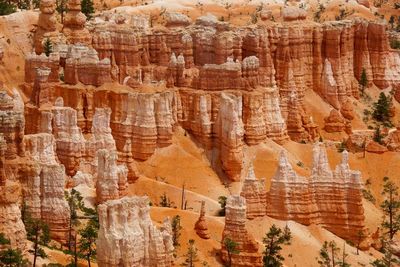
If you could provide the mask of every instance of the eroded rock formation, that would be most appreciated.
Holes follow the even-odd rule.
[[[246,199],[247,219],[252,219],[266,215],[266,195],[267,193],[265,187],[265,180],[259,180],[255,177],[254,170],[252,165],[250,165],[246,178],[244,179],[240,195]]]
[[[6,148],[4,153],[5,159],[14,159],[18,156],[23,156],[24,154],[23,139],[24,135],[25,119],[23,114],[24,106],[23,102],[18,92],[14,91],[13,97],[9,96],[7,92],[0,89],[0,133],[2,133],[6,144]]]
[[[19,169],[17,177],[22,185],[22,191],[23,199],[32,217],[41,219],[48,224],[53,238],[60,241],[66,241],[70,215],[68,204],[64,197],[64,190],[66,183],[65,170],[64,166],[58,163],[56,157],[56,145],[53,135],[44,133],[39,134],[25,135],[24,141],[26,150],[26,158],[23,164],[15,165],[10,166],[10,167]]]
[[[344,150],[342,157],[342,162],[336,166],[334,172],[330,169],[325,149],[322,144],[315,144],[313,151],[313,164],[311,177],[307,179],[296,174],[293,170],[284,152],[281,153],[278,169],[271,182],[271,188],[267,197],[267,214],[272,217],[284,220],[294,220],[307,225],[314,223],[319,224],[341,237],[350,240],[357,240],[357,232],[362,230],[365,226],[364,219],[364,210],[362,204],[362,187],[361,173],[350,169],[348,162],[348,153]]]
[[[172,266],[173,253],[172,236],[169,220],[164,221],[162,228],[158,229],[153,224],[150,218],[149,211],[149,199],[146,197],[125,197],[118,200],[111,200],[99,205],[98,208],[100,227],[96,243],[97,251],[97,260],[100,267],[105,266]]]
[[[91,44],[92,38],[88,31],[85,27],[86,17],[81,11],[81,1],[77,0],[69,0],[67,3],[67,7],[68,11],[64,19],[64,23],[63,32],[67,38],[68,43],[73,44],[81,43],[82,44]]]
[[[0,185],[0,233],[4,234],[6,238],[10,240],[10,244],[13,248],[17,248],[23,251],[27,248],[26,236],[26,232],[25,227],[21,219],[21,212],[18,204],[21,193],[21,189],[20,185],[14,182],[8,181]]]
[[[210,237],[210,233],[209,233],[207,224],[205,216],[205,201],[202,201],[201,204],[200,214],[199,218],[196,222],[194,228],[198,236],[204,239],[209,239]]]
[[[224,262],[228,262],[228,254],[224,242],[227,237],[238,244],[236,248],[239,252],[238,254],[232,254],[232,266],[262,266],[262,256],[260,252],[258,252],[259,246],[252,236],[248,233],[245,227],[246,221],[246,200],[240,196],[233,195],[228,197],[226,207],[225,225],[222,236],[221,249],[221,256]]]
[[[102,149],[97,151],[98,166],[97,175],[97,183],[96,188],[97,202],[102,203],[108,200],[121,198],[124,194],[127,186],[127,168],[123,165],[117,165],[116,161],[117,159],[117,154],[115,150],[110,152],[106,149]]]
[[[221,94],[220,105],[217,122],[217,132],[220,144],[220,157],[223,169],[231,180],[239,180],[241,176],[243,156],[243,152],[242,148],[243,144],[243,136],[244,132],[241,114],[242,114],[242,105],[241,98],[223,93]]]
[[[57,29],[59,25],[58,24],[56,16],[56,0],[40,0],[40,12],[38,22],[38,26],[35,32],[34,39],[34,46],[36,54],[40,54],[44,52],[43,50],[44,40],[48,38],[54,41],[58,34]]]

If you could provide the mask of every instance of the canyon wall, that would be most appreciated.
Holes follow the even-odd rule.
[[[243,183],[241,196],[246,199],[247,207],[247,218],[252,219],[266,215],[281,220],[292,220],[306,225],[315,224],[321,225],[330,231],[347,240],[356,241],[358,231],[365,229],[364,212],[362,204],[362,192],[363,186],[360,172],[351,170],[348,163],[348,151],[342,152],[342,162],[336,166],[334,172],[330,169],[324,145],[316,143],[313,150],[313,160],[312,173],[309,178],[298,175],[293,169],[284,150],[280,154],[277,171],[271,180],[270,191],[266,192],[263,180],[257,180],[251,166],[249,172]]]
[[[159,229],[154,226],[151,220],[149,212],[149,199],[146,197],[125,197],[118,200],[111,200],[99,205],[98,208],[100,227],[96,243],[97,251],[97,261],[99,266],[155,266],[172,266],[172,262],[173,258],[172,253],[174,249],[172,243],[172,234],[169,220],[164,221],[163,226]]]
[[[246,222],[246,200],[240,196],[233,195],[228,197],[226,204],[225,226],[223,231],[221,245],[221,256],[224,262],[228,262],[229,260],[227,250],[223,241],[228,238],[236,243],[237,243],[236,250],[240,252],[237,254],[232,254],[232,266],[244,266],[248,267],[253,266],[262,266],[262,256],[259,250],[259,245],[247,231],[245,226]]]

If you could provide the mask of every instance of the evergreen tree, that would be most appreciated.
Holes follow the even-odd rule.
[[[239,254],[240,251],[237,249],[238,243],[237,243],[229,238],[225,238],[224,243],[224,245],[227,251],[228,255],[228,262],[227,267],[231,267],[232,265],[232,255],[237,254]]]
[[[10,244],[10,240],[6,238],[4,233],[0,233],[0,245],[6,245]]]
[[[0,16],[7,15],[11,14],[12,13],[16,12],[16,6],[12,3],[9,1],[4,0],[0,0]]]
[[[373,140],[378,143],[381,144],[382,144],[382,141],[383,137],[379,126],[377,126],[374,133]]]
[[[56,11],[60,14],[61,18],[61,23],[65,22],[64,21],[64,15],[67,11],[68,13],[67,4],[67,0],[56,0]]]
[[[263,240],[265,247],[264,253],[263,260],[264,267],[278,267],[282,266],[282,261],[283,263],[284,257],[280,253],[281,249],[282,249],[281,245],[289,245],[291,240],[291,234],[290,229],[286,226],[283,230],[279,228],[274,224],[273,224],[266,235]]]
[[[379,96],[379,97],[378,101],[373,104],[373,111],[372,116],[376,121],[381,122],[385,124],[390,124],[390,110],[391,102],[390,98],[386,96],[382,91]]]
[[[392,30],[394,27],[395,17],[392,15],[391,15],[389,21],[389,25],[390,23]]]
[[[36,261],[37,257],[38,256],[42,258],[46,258],[47,256],[43,249],[40,247],[47,245],[50,240],[49,229],[48,225],[46,223],[39,219],[34,219],[30,218],[27,222],[25,226],[26,227],[27,235],[28,240],[32,241],[33,245],[32,246],[32,250],[34,257],[33,263],[33,267],[37,266],[36,265]]]
[[[329,243],[325,241],[320,251],[319,256],[318,262],[321,267],[335,267],[339,264],[337,255],[340,249],[337,246],[335,241],[330,241]]]
[[[399,266],[400,262],[393,254],[392,248],[389,246],[387,241],[385,240],[383,240],[383,251],[384,255],[382,259],[377,259],[370,264],[374,267],[394,267]]]
[[[45,43],[43,45],[43,49],[46,56],[48,56],[52,53],[53,49],[52,43],[48,37],[45,41]]]
[[[87,20],[90,20],[92,18],[95,11],[94,7],[93,2],[92,0],[81,0],[81,9],[82,13],[86,15]]]
[[[359,83],[361,87],[361,95],[364,96],[364,92],[367,85],[368,85],[368,81],[366,71],[364,67],[362,70]]]
[[[360,229],[357,233],[357,242],[356,246],[357,252],[356,250],[357,255],[359,255],[359,251],[362,240],[366,237],[365,233],[361,230]]]
[[[225,216],[225,210],[226,206],[227,198],[226,196],[219,196],[218,199],[218,203],[220,204],[221,210],[219,211],[219,215],[221,216]]]
[[[85,228],[83,229],[79,232],[81,237],[80,239],[79,246],[79,252],[81,256],[82,257],[86,259],[88,263],[88,266],[91,267],[91,260],[95,257],[96,253],[95,243],[96,241],[98,232],[94,225],[92,223],[88,222]]]
[[[179,245],[180,247],[179,240],[181,234],[180,232],[182,228],[180,222],[180,217],[181,216],[177,215],[175,216],[174,216],[171,222],[172,234],[173,234],[172,238],[173,242],[173,245],[176,249]]]
[[[29,267],[28,260],[24,258],[22,253],[18,248],[17,250],[9,248],[4,250],[0,251],[0,266],[15,267]]]
[[[192,239],[190,239],[188,243],[189,244],[187,253],[185,255],[186,258],[184,263],[182,263],[182,266],[193,267],[194,267],[194,263],[198,261],[197,255],[198,251],[196,247],[194,245],[195,241]]]
[[[400,201],[399,197],[398,188],[388,177],[384,177],[384,182],[382,194],[385,200],[381,203],[381,207],[385,216],[385,218],[382,224],[382,228],[387,229],[389,235],[389,239],[392,240],[394,236],[400,229]]]
[[[83,199],[79,191],[74,190],[76,189],[72,189],[71,192],[65,191],[65,198],[67,201],[69,206],[70,212],[70,216],[68,234],[68,250],[72,252],[72,240],[73,236],[72,235],[74,228],[75,227],[79,225],[78,210],[79,209],[83,209],[84,206],[82,201]]]
[[[171,207],[171,202],[169,198],[167,196],[165,192],[164,192],[162,196],[160,196],[160,201],[159,205],[162,207]]]

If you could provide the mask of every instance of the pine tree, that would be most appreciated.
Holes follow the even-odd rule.
[[[357,239],[356,250],[357,248],[356,252],[358,256],[359,255],[359,251],[362,240],[366,237],[364,232],[361,230],[360,229],[357,233]]]
[[[6,245],[10,244],[10,240],[6,238],[4,233],[0,233],[0,245]]]
[[[88,222],[85,228],[80,231],[79,231],[81,238],[80,237],[79,248],[79,253],[82,257],[86,259],[88,263],[88,266],[91,267],[91,260],[95,257],[96,253],[95,243],[97,238],[97,230],[92,223]]]
[[[227,199],[227,197],[225,196],[219,196],[218,199],[218,203],[220,204],[221,210],[219,211],[219,215],[221,216],[225,216],[225,210]]]
[[[381,144],[382,144],[382,141],[383,137],[379,126],[377,126],[374,133],[373,140],[378,143]]]
[[[167,196],[165,192],[164,192],[162,196],[160,196],[160,201],[159,205],[162,207],[171,207],[171,202],[169,198]]]
[[[43,49],[46,56],[49,56],[52,52],[53,48],[52,43],[48,37],[45,41],[45,43],[43,45]]]
[[[174,216],[171,222],[172,234],[173,234],[172,238],[173,242],[173,245],[176,249],[179,245],[180,247],[179,240],[181,234],[180,232],[182,228],[180,222],[180,217],[181,216],[177,215],[175,216]]]
[[[394,236],[400,229],[400,201],[399,197],[398,188],[388,177],[384,177],[384,182],[382,194],[384,196],[384,200],[381,204],[381,207],[385,215],[385,219],[382,225],[383,228],[388,230],[389,238],[391,241]]]
[[[65,191],[65,198],[67,201],[69,206],[70,212],[69,228],[68,233],[68,250],[72,252],[72,245],[71,247],[72,241],[72,233],[75,227],[79,225],[78,213],[78,209],[83,209],[83,201],[82,203],[83,198],[80,193],[81,192],[74,190],[76,189],[72,189],[70,193],[67,191]]]
[[[47,256],[43,249],[40,247],[47,245],[50,240],[49,229],[48,225],[46,223],[39,219],[34,219],[30,218],[27,222],[25,226],[26,227],[27,235],[28,240],[32,241],[33,245],[32,244],[34,258],[33,263],[33,267],[37,266],[36,265],[36,261],[37,257],[38,256],[42,258],[46,258]]]
[[[376,121],[381,122],[385,124],[390,124],[390,111],[391,101],[382,91],[379,96],[379,97],[378,101],[373,104],[373,111],[372,116]]]
[[[284,257],[280,253],[281,249],[282,249],[281,245],[289,245],[291,240],[291,234],[290,229],[286,226],[283,230],[279,228],[274,224],[273,224],[266,235],[263,240],[265,247],[263,259],[264,267],[278,267],[282,266],[282,261],[283,263]]]
[[[61,18],[61,23],[65,22],[64,21],[64,15],[67,11],[68,13],[67,4],[67,0],[56,0],[56,9],[59,14],[60,14]]]
[[[364,92],[367,85],[368,85],[368,81],[366,71],[364,67],[362,70],[362,72],[360,77],[360,81],[359,82],[361,86],[361,95],[364,96]]]
[[[92,18],[95,11],[94,7],[93,2],[92,0],[82,0],[81,3],[81,9],[82,13],[86,15],[87,20],[90,20]]]
[[[387,241],[388,240],[383,240],[383,251],[384,255],[382,259],[377,259],[370,264],[374,267],[392,267],[399,266],[400,262],[393,254],[392,248],[390,246]]]
[[[239,254],[240,251],[237,249],[238,243],[237,243],[229,238],[225,238],[224,243],[224,245],[227,251],[228,255],[228,262],[227,267],[231,267],[232,265],[232,255],[237,254]]]
[[[24,258],[22,253],[18,248],[17,250],[10,248],[0,251],[0,266],[15,267],[29,267],[28,260]]]
[[[182,263],[182,266],[193,267],[194,267],[194,263],[198,261],[197,255],[198,251],[196,247],[194,245],[195,241],[192,239],[190,239],[188,243],[188,250],[186,254],[185,253],[186,258],[184,263]]]
[[[335,241],[330,241],[329,243],[325,241],[320,251],[319,256],[318,262],[321,267],[334,267],[338,266],[339,262],[338,263],[337,255],[340,249],[337,246]]]
[[[390,24],[392,29],[394,28],[395,17],[392,15],[391,17],[390,15],[389,24]]]
[[[15,4],[14,4],[9,1],[4,0],[0,0],[0,16],[4,15],[8,15],[12,13],[16,12],[16,8]]]

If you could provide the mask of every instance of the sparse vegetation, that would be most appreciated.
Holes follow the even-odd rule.
[[[381,206],[382,210],[385,215],[385,218],[382,224],[383,229],[385,229],[388,231],[386,233],[391,241],[395,235],[400,229],[400,201],[398,189],[398,186],[393,183],[387,176],[383,178],[384,183],[382,193],[384,199],[380,206]]]
[[[179,239],[181,235],[181,231],[182,227],[180,223],[180,217],[179,215],[175,215],[172,219],[171,223],[172,233],[173,246],[176,248],[180,246]]]
[[[195,241],[192,239],[190,239],[188,243],[188,249],[186,254],[185,255],[185,262],[181,264],[183,265],[181,266],[194,267],[195,265],[195,264],[198,260],[198,251],[196,247],[195,246]]]
[[[81,10],[83,14],[85,14],[87,20],[90,20],[95,12],[94,5],[92,0],[81,0]]]
[[[229,238],[225,238],[224,243],[226,249],[228,254],[228,260],[227,267],[232,267],[232,255],[237,254],[241,251],[237,250],[238,243],[237,243]]]
[[[166,194],[165,191],[161,197],[160,195],[160,199],[159,206],[164,207],[171,207],[171,202],[169,198],[169,196],[168,198]]]
[[[10,1],[0,0],[0,16],[7,15],[11,14],[12,13],[16,12],[16,8],[15,4],[11,3]]]
[[[363,196],[364,198],[374,204],[376,203],[376,200],[372,193],[370,189],[370,185],[369,178],[365,184],[365,188],[362,190]]]
[[[359,83],[360,85],[361,96],[364,96],[364,93],[366,86],[367,88],[368,82],[367,76],[365,68],[363,68],[361,74]]]
[[[68,13],[67,4],[67,0],[56,0],[56,10],[60,15],[61,19],[61,23],[65,22],[64,21],[64,15],[67,11]]]
[[[383,240],[383,244],[382,253],[385,255],[381,258],[383,259],[377,259],[371,263],[371,266],[376,267],[393,267],[398,266],[398,265],[400,262],[397,257],[393,254],[393,250],[390,246],[388,242],[385,240]]]
[[[79,247],[79,256],[82,258],[86,259],[88,263],[88,266],[91,267],[91,260],[95,259],[96,253],[96,249],[95,245],[97,237],[98,231],[96,227],[89,221],[84,229],[79,230],[80,236]]]
[[[219,215],[221,216],[225,216],[225,212],[227,197],[225,196],[219,196],[218,199],[218,203],[220,204],[221,210],[219,211]]]
[[[375,129],[374,135],[373,138],[374,141],[380,144],[383,144],[383,136],[382,134],[379,126],[378,125]]]
[[[29,266],[27,261],[23,256],[22,252],[18,249],[13,249],[3,245],[8,245],[10,244],[10,240],[5,237],[4,233],[0,233],[0,246],[4,247],[0,252],[0,266],[14,267],[25,267]]]
[[[390,41],[390,45],[392,49],[400,49],[400,41],[398,40],[393,39]]]
[[[321,249],[319,254],[318,263],[321,267],[350,267],[351,265],[346,262],[347,255],[345,251],[345,244],[344,244],[342,253],[340,259],[340,249],[337,245],[335,241],[331,241],[329,242],[325,241]]]
[[[321,16],[325,10],[325,6],[322,4],[321,3],[318,7],[318,8],[314,15],[314,21],[319,22],[320,22]]]
[[[392,125],[391,121],[390,120],[390,113],[391,101],[392,101],[391,97],[386,97],[385,93],[381,92],[377,101],[373,105],[372,117],[373,119],[387,127],[391,127]]]
[[[33,255],[33,267],[35,267],[36,263],[37,257],[46,258],[47,256],[45,252],[41,246],[45,246],[49,243],[50,239],[49,227],[46,223],[39,219],[29,218],[26,223],[25,226],[27,233],[27,237],[32,243],[32,248],[31,252]]]
[[[270,227],[269,231],[263,239],[263,244],[265,245],[265,249],[263,253],[263,267],[278,267],[283,266],[282,263],[284,261],[284,257],[281,255],[282,245],[290,245],[291,239],[291,233],[290,229],[286,226],[283,230],[278,227],[274,224]]]
[[[43,45],[43,50],[45,54],[47,57],[51,54],[53,50],[53,46],[51,40],[48,38],[47,37]]]

